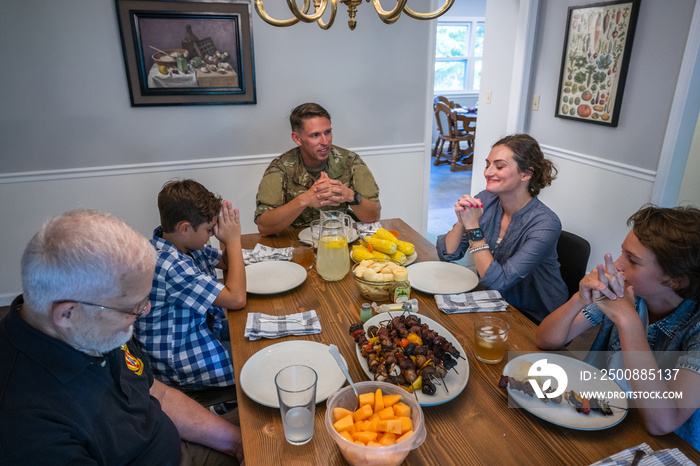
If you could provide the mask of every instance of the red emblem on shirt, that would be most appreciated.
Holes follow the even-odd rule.
[[[141,375],[143,371],[143,363],[140,359],[135,357],[130,353],[126,344],[124,344],[121,348],[125,353],[125,359],[127,367],[138,375]]]

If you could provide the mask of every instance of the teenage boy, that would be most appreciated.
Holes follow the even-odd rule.
[[[209,387],[234,385],[234,372],[230,355],[230,341],[225,309],[240,309],[246,305],[246,282],[241,244],[241,229],[238,209],[234,209],[229,201],[223,201],[195,180],[172,180],[164,185],[158,197],[161,226],[155,229],[151,242],[157,251],[157,261],[150,298],[152,311],[135,325],[135,333],[148,352],[156,377],[166,384],[188,390],[197,390]],[[207,244],[212,234],[226,247],[222,251]],[[216,267],[227,271],[225,282],[221,283],[216,276]]]

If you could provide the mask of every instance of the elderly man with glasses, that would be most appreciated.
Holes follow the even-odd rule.
[[[180,392],[155,380],[149,366],[132,334],[134,321],[151,310],[148,298],[155,266],[155,250],[144,237],[111,215],[89,210],[76,210],[49,220],[29,242],[22,257],[23,294],[13,301],[9,315],[0,324],[0,464],[235,464],[243,459],[239,427],[212,413]]]

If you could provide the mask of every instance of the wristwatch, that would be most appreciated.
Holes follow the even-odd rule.
[[[475,228],[477,229],[472,229],[465,231],[468,235],[470,241],[476,241],[483,240],[484,238],[483,231],[479,228]]]
[[[358,205],[360,204],[362,200],[362,196],[359,192],[355,191],[354,192],[354,199],[346,204],[351,205]]]

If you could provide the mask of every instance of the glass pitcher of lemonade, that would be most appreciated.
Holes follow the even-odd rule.
[[[317,271],[322,278],[328,281],[337,281],[343,279],[347,274],[350,268],[350,262],[344,223],[341,220],[335,219],[321,221],[321,235],[318,246],[316,265]]]

